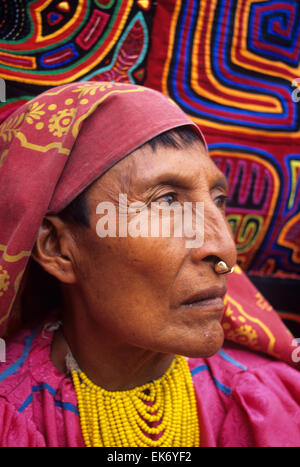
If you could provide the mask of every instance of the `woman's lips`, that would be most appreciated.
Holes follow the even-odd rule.
[[[216,298],[211,298],[195,301],[190,303],[182,304],[187,307],[191,307],[195,308],[196,307],[206,309],[211,308],[209,309],[219,310],[223,310],[224,306],[223,298],[219,297],[214,297]]]
[[[223,299],[226,292],[226,287],[219,288],[221,287],[212,287],[199,292],[192,295],[186,300],[182,304],[182,306],[189,307],[195,307],[208,309],[209,308],[217,310],[224,310],[224,303]]]

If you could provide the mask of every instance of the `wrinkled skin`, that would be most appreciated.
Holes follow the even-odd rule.
[[[131,388],[160,376],[168,367],[175,353],[191,357],[208,357],[217,352],[223,344],[223,331],[220,323],[223,311],[222,297],[225,293],[226,276],[216,274],[214,264],[221,259],[231,268],[236,261],[236,250],[229,227],[225,219],[226,180],[205,151],[200,142],[178,149],[158,147],[155,152],[147,145],[134,152],[117,164],[91,185],[87,191],[91,228],[69,226],[55,216],[49,216],[40,230],[34,257],[48,271],[61,281],[64,298],[63,313],[63,332],[80,366],[95,383],[112,390]],[[99,219],[96,208],[100,201],[111,201],[117,206],[119,193],[127,193],[128,203],[139,201],[148,205],[151,201],[162,202],[204,202],[204,244],[196,248],[186,248],[186,238],[157,238],[149,237],[99,238],[96,232],[96,226]],[[58,333],[53,343],[52,360],[62,371],[65,349],[62,333]],[[200,303],[186,304],[192,296],[208,292],[210,299]]]

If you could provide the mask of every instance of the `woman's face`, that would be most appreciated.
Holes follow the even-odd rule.
[[[227,186],[224,177],[209,157],[200,142],[180,149],[158,147],[154,153],[148,145],[139,149],[117,164],[91,186],[87,192],[90,213],[91,229],[76,229],[77,252],[73,255],[77,280],[76,289],[94,331],[100,336],[110,336],[113,342],[158,352],[185,355],[191,357],[204,357],[213,355],[223,344],[223,331],[220,323],[223,311],[226,277],[215,273],[214,265],[220,259],[232,267],[236,261],[236,251],[229,227],[225,219],[225,201]],[[150,202],[167,203],[178,202],[182,207],[184,202],[204,202],[204,243],[191,248],[186,243],[190,238],[172,235],[172,225],[176,216],[171,215],[171,236],[148,236],[135,238],[131,235],[123,236],[110,237],[100,238],[96,230],[102,215],[96,213],[97,206],[103,202],[113,203],[118,213],[119,194],[126,194],[128,203],[140,202],[150,207]],[[137,215],[129,211],[127,223],[133,222]]]

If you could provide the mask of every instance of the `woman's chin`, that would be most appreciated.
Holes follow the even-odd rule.
[[[223,329],[220,324],[217,328],[212,331],[209,331],[201,333],[201,338],[197,339],[193,339],[193,343],[192,340],[181,353],[183,355],[190,358],[207,358],[211,357],[215,354],[222,348],[224,340],[224,334]]]

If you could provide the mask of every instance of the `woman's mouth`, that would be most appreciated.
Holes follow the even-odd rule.
[[[182,304],[182,306],[189,307],[195,307],[204,309],[223,310],[224,308],[224,303],[223,299],[226,292],[226,287],[219,288],[221,287],[212,287],[199,292],[192,295],[186,300]]]

